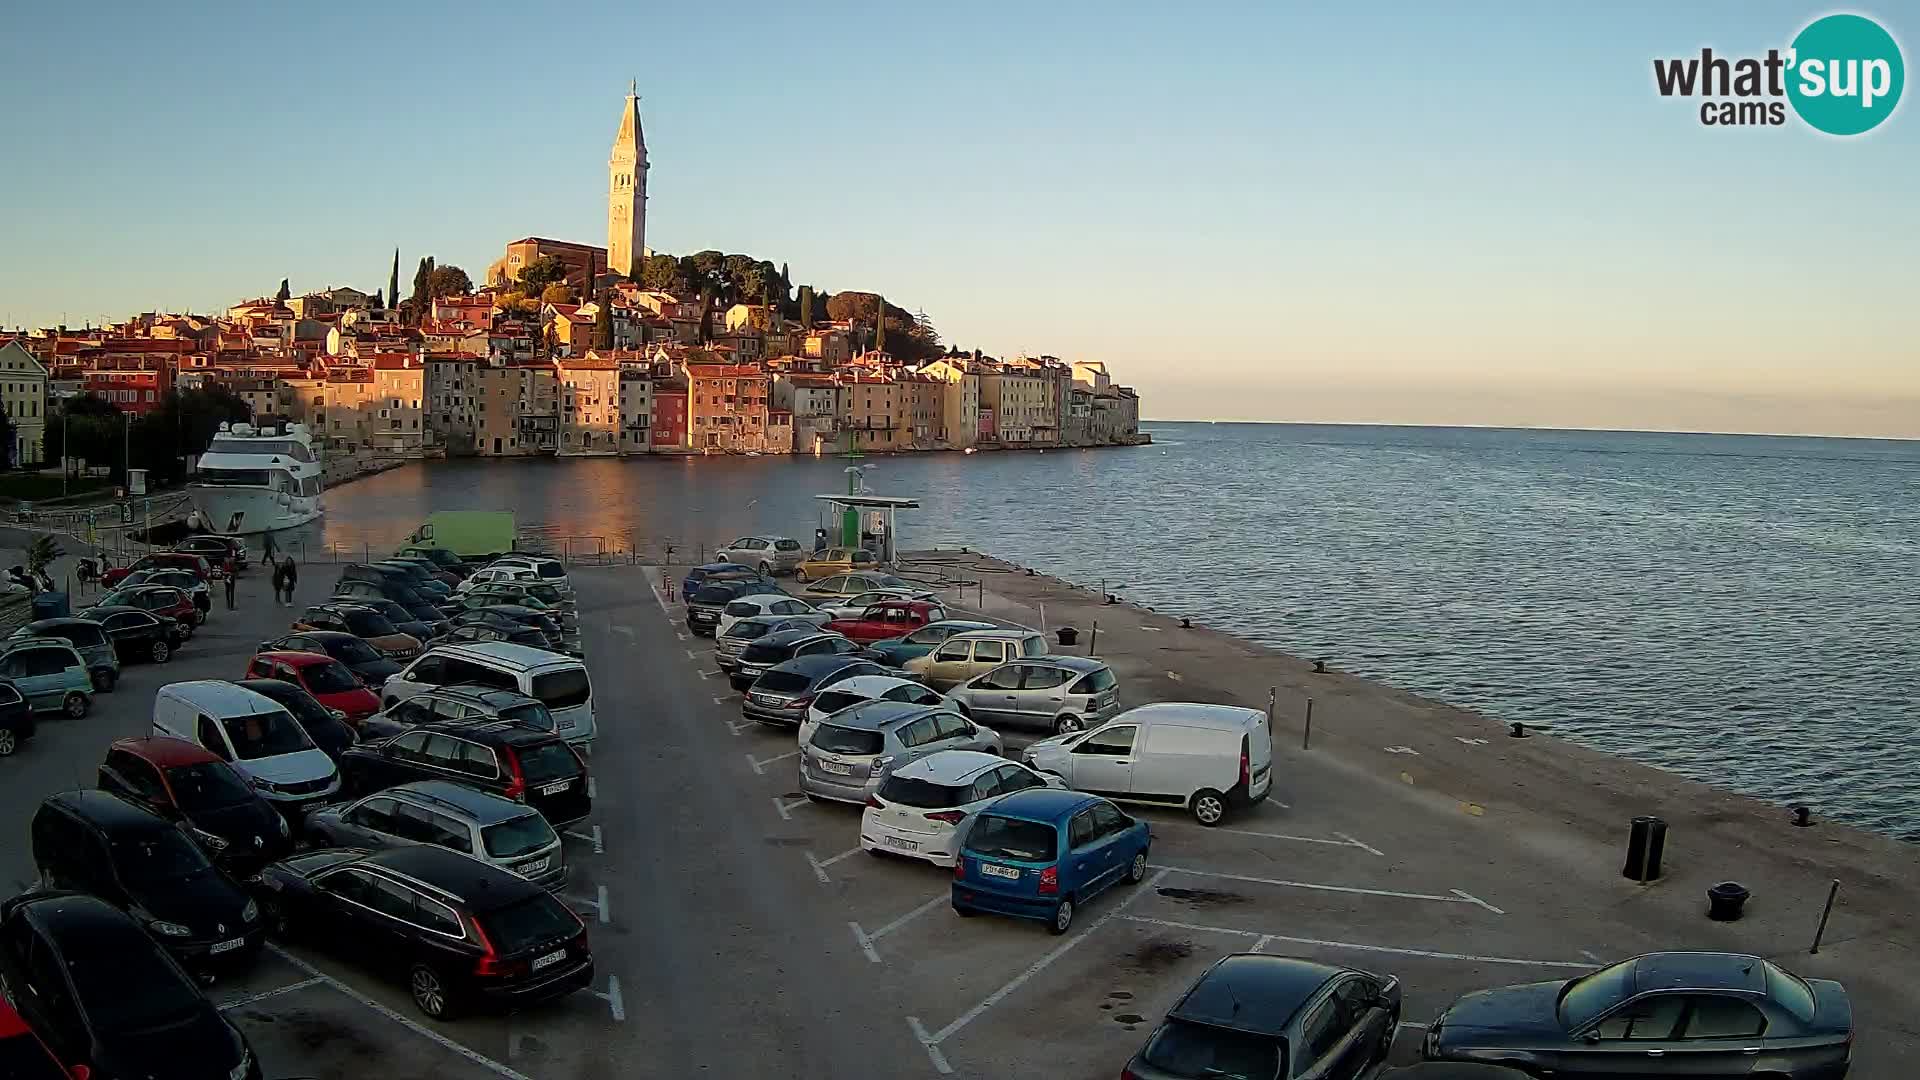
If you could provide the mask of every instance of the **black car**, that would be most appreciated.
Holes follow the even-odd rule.
[[[1518,985],[1477,992],[1461,997],[1429,1026],[1422,1055],[1429,1060],[1501,1062],[1535,1072],[1549,1070],[1557,1077],[1762,1076],[1784,1080],[1840,1080],[1849,1070],[1854,1033],[1850,1000],[1841,983],[1802,979],[1760,957],[1710,952],[1667,952],[1635,956],[1576,979]]]
[[[181,823],[212,860],[237,878],[251,874],[264,864],[285,854],[293,844],[287,820],[232,766],[193,742],[164,736],[139,736],[113,742],[97,772],[97,787],[143,806],[162,817]]]
[[[1123,1071],[1137,1080],[1183,1080],[1201,1076],[1268,1077],[1286,1076],[1357,1080],[1391,1051],[1400,1016],[1401,990],[1397,978],[1280,956],[1248,953],[1227,956],[1214,964],[1183,995]]]
[[[186,632],[177,621],[136,608],[116,605],[103,605],[86,609],[85,618],[100,623],[123,663],[137,661],[167,662],[185,639]]]
[[[687,627],[697,635],[710,637],[715,635],[722,614],[727,604],[740,596],[773,593],[785,595],[785,591],[769,579],[756,576],[748,578],[715,580],[711,577],[686,599]]]
[[[454,589],[438,579],[424,567],[409,561],[388,561],[384,560],[370,565],[381,569],[397,571],[401,575],[401,579],[409,584],[417,591],[437,602],[445,602],[452,594]]]
[[[1521,1070],[1498,1065],[1451,1062],[1422,1062],[1388,1070],[1379,1074],[1377,1080],[1532,1080],[1531,1075]]]
[[[402,630],[382,613],[365,604],[341,602],[310,605],[295,621],[294,630],[322,630],[346,633],[365,639],[384,655],[397,660],[410,659],[421,651],[422,638],[415,638],[413,642],[404,641],[401,635],[413,636]]]
[[[473,642],[505,642],[550,651],[554,650],[545,632],[534,627],[518,626],[510,629],[482,623],[473,623],[454,627],[443,640],[454,643]]]
[[[0,757],[11,756],[28,740],[32,738],[36,730],[36,721],[30,704],[10,680],[0,679]]]
[[[817,626],[803,629],[782,630],[753,640],[740,652],[736,666],[729,674],[729,682],[735,690],[746,690],[770,668],[803,655],[847,656],[863,653],[862,646],[837,633],[822,631]]]
[[[0,975],[21,1015],[72,1076],[101,1080],[259,1080],[261,1071],[244,1036],[202,994],[192,978],[129,917],[96,897],[60,892],[27,893],[0,904]]]
[[[457,614],[451,621],[451,626],[485,625],[508,629],[518,626],[539,629],[549,642],[545,647],[550,651],[566,652],[572,655],[579,655],[578,651],[565,649],[565,634],[557,619],[545,612],[515,604],[495,604]]]
[[[35,813],[31,828],[33,855],[42,880],[52,887],[87,892],[127,911],[183,963],[251,959],[265,936],[256,905],[175,823],[106,790],[75,790],[49,796]]]
[[[859,675],[889,674],[889,670],[874,662],[851,655],[811,655],[783,662],[763,673],[743,698],[742,715],[762,723],[797,727],[805,720],[814,695],[828,686]]]
[[[415,1006],[431,1019],[445,1020],[466,1009],[486,1006],[517,1007],[569,994],[592,983],[593,965],[585,924],[542,887],[522,877],[445,848],[413,844],[372,853],[357,849],[331,849],[297,855],[265,868],[258,883],[272,922],[287,936],[311,939],[324,946],[355,950],[363,960],[405,976]]]
[[[338,582],[359,581],[383,586],[391,597],[412,609],[415,601],[443,607],[451,600],[451,589],[444,595],[419,587],[417,580],[406,568],[375,563],[349,564],[342,572]]]
[[[422,546],[407,546],[399,550],[396,555],[424,560],[432,563],[442,571],[464,579],[478,568],[448,549]]]
[[[339,764],[345,795],[353,797],[411,781],[433,779],[450,780],[532,805],[557,828],[584,818],[592,811],[585,763],[562,737],[505,720],[482,724],[448,723],[424,724],[382,741],[361,743],[344,754]]]
[[[377,689],[392,675],[398,673],[404,665],[386,657],[366,641],[352,634],[335,631],[296,631],[280,638],[261,642],[257,651],[296,651],[321,653],[329,656],[343,664],[367,685]]]
[[[428,620],[419,618],[395,601],[381,597],[363,597],[353,598],[334,596],[327,603],[351,604],[368,608],[385,617],[401,632],[414,637],[423,643],[446,632],[449,623],[436,612],[435,618]]]
[[[33,638],[62,641],[73,646],[87,662],[89,673],[96,691],[109,693],[117,683],[118,667],[116,656],[106,655],[114,648],[102,625],[90,618],[57,617],[30,622],[13,633],[10,639]]]
[[[358,736],[343,714],[324,706],[301,686],[279,679],[263,678],[237,680],[237,685],[271,698],[286,708],[319,748],[337,763],[344,752],[358,741]]]
[[[447,617],[447,611],[401,582],[383,579],[369,580],[342,577],[333,588],[332,599],[336,601],[358,601],[384,599],[399,604],[416,620],[430,623],[444,621]]]
[[[174,551],[199,555],[205,559],[211,568],[220,569],[230,555],[237,569],[245,569],[249,563],[249,556],[244,543],[236,537],[213,535],[197,535],[188,537],[173,546]]]

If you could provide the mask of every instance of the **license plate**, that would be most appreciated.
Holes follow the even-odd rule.
[[[819,761],[819,766],[823,772],[839,775],[849,775],[851,771],[851,765],[829,761]]]
[[[549,867],[550,857],[535,860],[522,864],[517,870],[522,874],[532,874],[544,872]]]
[[[717,621],[717,617],[704,611],[696,610],[689,615],[692,620],[702,622],[713,621]]]
[[[540,794],[545,795],[554,795],[562,793],[568,790],[571,785],[571,781],[564,781],[542,786],[539,790]]]
[[[1017,868],[1006,867],[990,864],[980,864],[980,870],[983,875],[1012,880],[1019,880],[1023,873]]]
[[[751,696],[754,701],[761,704],[776,706],[784,704],[782,699],[773,696],[762,694],[753,694]]]
[[[561,949],[536,958],[532,961],[531,970],[537,971],[561,962],[566,956],[566,950]]]
[[[245,938],[238,938],[218,943],[211,946],[208,953],[214,955],[230,952],[245,946]]]
[[[920,846],[918,842],[910,841],[891,836],[883,836],[883,843],[887,846],[909,851],[916,851]]]

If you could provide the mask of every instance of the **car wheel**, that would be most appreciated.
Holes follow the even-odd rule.
[[[1056,907],[1048,925],[1049,932],[1056,936],[1065,934],[1071,927],[1075,909],[1071,899],[1062,899]]]
[[[271,936],[283,940],[290,938],[288,921],[284,910],[278,902],[268,898],[261,903],[261,913],[265,931]]]
[[[154,663],[166,663],[171,657],[171,648],[166,641],[156,641],[151,644],[150,656]]]
[[[77,719],[85,717],[90,710],[90,700],[86,695],[78,692],[70,692],[63,700],[63,712],[70,718]]]
[[[757,565],[757,571],[764,576],[770,577],[773,576],[773,569],[770,563],[763,561]]]
[[[1071,714],[1063,714],[1056,719],[1053,729],[1054,735],[1064,735],[1083,731],[1085,726],[1081,718]]]
[[[1227,817],[1227,806],[1224,794],[1212,789],[1202,789],[1193,796],[1191,807],[1192,815],[1199,824],[1210,827],[1220,825]]]
[[[957,916],[968,918],[973,917],[978,913],[974,910],[956,903],[952,903],[952,909]]]
[[[0,728],[0,757],[10,756],[15,753],[18,747],[18,738],[11,728]]]
[[[796,581],[800,583],[806,583],[809,579],[804,567],[796,569]]]
[[[1143,849],[1135,855],[1129,866],[1126,880],[1130,884],[1138,884],[1145,878],[1147,869],[1147,855]]]
[[[409,981],[410,994],[417,1008],[425,1015],[434,1020],[447,1020],[452,1018],[455,1012],[449,991],[439,973],[428,965],[417,964],[411,969]]]
[[[1397,1034],[1400,1018],[1399,1012],[1395,1011],[1389,1016],[1389,1021],[1381,1035],[1374,1057],[1375,1061],[1385,1063],[1390,1057]]]

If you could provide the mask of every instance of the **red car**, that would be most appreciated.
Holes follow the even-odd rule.
[[[202,580],[210,582],[217,578],[210,563],[201,555],[185,552],[169,552],[151,553],[127,567],[110,569],[102,575],[102,584],[110,588],[135,570],[166,568],[191,570],[199,575]]]
[[[945,619],[946,613],[938,603],[920,600],[885,601],[869,606],[858,618],[838,619],[828,622],[823,629],[841,634],[858,643],[867,644],[904,635],[928,623]]]
[[[153,585],[137,585],[114,590],[102,596],[95,606],[120,605],[146,611],[156,616],[172,618],[189,631],[204,620],[204,614],[194,602],[191,595],[180,589],[169,586]]]
[[[376,693],[364,685],[345,665],[323,653],[275,650],[257,653],[248,665],[245,678],[275,679],[301,686],[326,708],[339,711],[357,730],[362,720],[380,710],[380,700]]]
[[[83,1080],[89,1075],[83,1065],[70,1072],[60,1065],[46,1046],[4,998],[0,998],[0,1075],[12,1080]]]

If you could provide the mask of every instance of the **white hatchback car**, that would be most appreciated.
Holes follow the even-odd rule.
[[[740,537],[714,553],[715,561],[729,562],[751,567],[768,576],[794,571],[807,555],[799,543],[791,538],[767,536]]]
[[[870,700],[887,700],[918,704],[939,704],[942,700],[942,695],[915,681],[888,675],[860,675],[846,679],[818,692],[813,698],[798,733],[800,744],[805,745],[814,727],[833,713]]]
[[[811,604],[781,593],[765,593],[739,596],[724,606],[715,634],[716,641],[741,619],[765,615],[777,615],[822,626],[831,617],[816,610]]]
[[[872,854],[888,853],[921,859],[946,868],[954,864],[961,827],[967,819],[1003,795],[1034,787],[1063,787],[1062,782],[1020,764],[978,751],[950,750],[936,753],[897,769],[883,780],[877,793],[867,800],[860,827],[860,847]]]
[[[848,597],[817,602],[817,609],[835,619],[844,618],[858,618],[872,605],[895,600],[915,600],[939,603],[940,599],[937,594],[916,588],[880,588],[859,593]],[[944,610],[939,617],[945,618]]]

